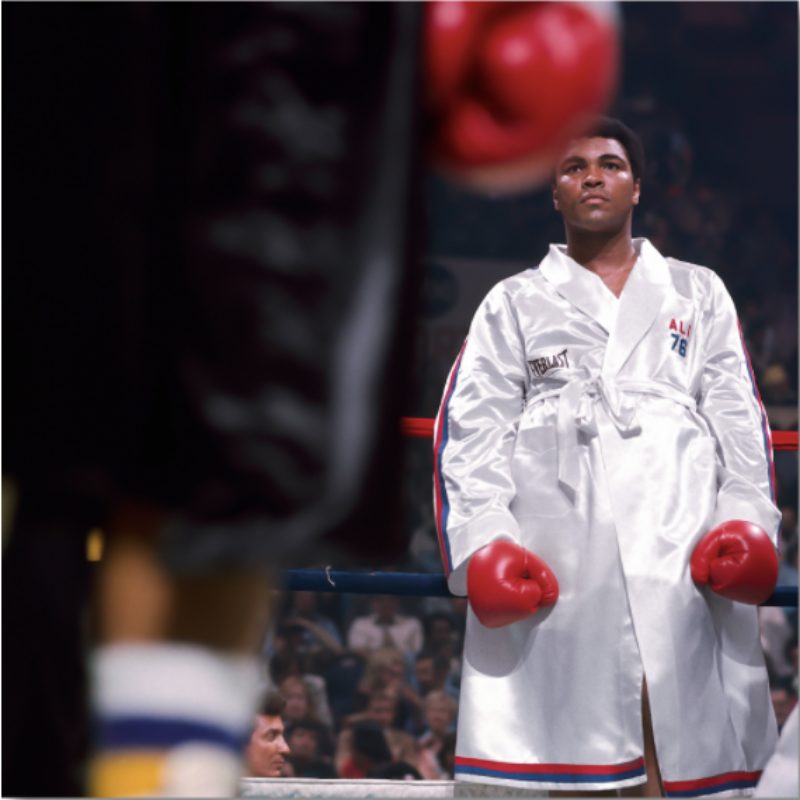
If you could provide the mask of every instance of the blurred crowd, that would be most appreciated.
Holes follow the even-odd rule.
[[[395,596],[370,597],[294,592],[285,596],[283,608],[264,645],[265,681],[280,692],[286,702],[283,717],[289,751],[283,770],[284,776],[319,778],[452,779],[466,600],[453,598],[399,598]]]

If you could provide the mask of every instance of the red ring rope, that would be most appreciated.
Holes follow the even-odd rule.
[[[434,422],[433,418],[407,417],[401,418],[402,431],[405,436],[419,438],[432,438]],[[772,431],[773,451],[798,451],[798,431]]]

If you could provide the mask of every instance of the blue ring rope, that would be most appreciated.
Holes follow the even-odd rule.
[[[281,572],[283,590],[292,591],[309,591],[358,594],[376,594],[408,596],[431,596],[448,597],[455,596],[449,591],[444,574],[426,573],[407,573],[355,571],[324,569],[292,569]],[[763,605],[786,607],[798,607],[798,587],[779,585]]]

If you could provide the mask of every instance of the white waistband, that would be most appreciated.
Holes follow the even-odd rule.
[[[602,405],[611,421],[623,436],[636,436],[642,431],[637,415],[639,396],[648,395],[668,399],[693,411],[696,407],[695,399],[685,392],[663,382],[650,379],[611,379],[584,369],[575,369],[562,372],[568,380],[561,386],[535,394],[527,400],[525,411],[551,397],[558,397],[557,435],[558,449],[558,477],[561,484],[569,488],[574,496],[579,480],[579,432],[592,436],[597,434],[595,411],[598,402]]]

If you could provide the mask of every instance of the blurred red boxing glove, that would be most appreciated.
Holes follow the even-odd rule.
[[[556,577],[545,563],[531,552],[510,540],[497,540],[477,551],[470,559],[467,574],[467,588],[470,605],[482,625],[491,628],[501,627],[528,617],[540,607],[554,604],[558,597],[559,589]]]
[[[604,110],[612,99],[617,82],[619,46],[615,4],[568,2],[431,2],[426,7],[425,48],[428,105],[432,118],[432,148],[435,162],[457,176],[481,188],[497,190],[525,188],[549,177],[554,155],[571,138],[580,134],[588,119]]]
[[[691,558],[691,575],[697,584],[709,584],[714,592],[732,600],[755,605],[764,602],[774,590],[778,574],[778,560],[773,542],[764,530],[755,524],[740,520],[734,520],[723,523],[711,530],[696,546]]]

